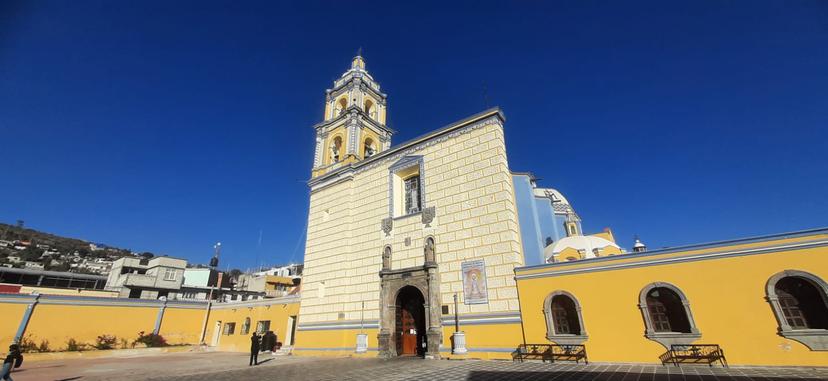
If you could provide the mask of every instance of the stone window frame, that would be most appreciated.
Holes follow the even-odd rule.
[[[777,329],[777,334],[788,339],[798,341],[813,351],[828,351],[828,330],[824,329],[794,329],[788,324],[781,307],[779,303],[779,298],[776,292],[776,284],[781,280],[788,277],[798,277],[810,282],[820,291],[824,303],[828,306],[828,283],[818,276],[801,270],[785,270],[775,274],[769,278],[766,284],[766,299],[770,306],[778,324]]]
[[[398,219],[420,214],[427,207],[425,193],[426,185],[425,181],[424,160],[423,156],[415,155],[410,156],[405,156],[389,167],[388,190],[389,188],[389,217],[393,219]],[[399,216],[394,214],[395,198],[397,191],[394,180],[398,173],[408,170],[416,166],[418,167],[419,185],[420,210],[413,213],[408,213],[403,210]],[[403,188],[401,197],[405,197]]]
[[[701,338],[702,335],[695,322],[689,300],[681,289],[671,283],[663,282],[653,282],[643,287],[639,295],[639,303],[638,305],[643,317],[645,325],[645,337],[651,340],[662,344],[665,348],[670,349],[671,345],[675,345],[680,344],[687,345]],[[650,291],[656,288],[666,288],[676,293],[680,299],[684,310],[685,315],[688,320],[691,332],[656,332],[647,305],[646,298]]]
[[[546,339],[561,345],[574,345],[581,344],[587,340],[588,336],[584,322],[581,305],[577,298],[569,292],[564,290],[557,290],[547,295],[544,300],[543,311],[547,328]],[[554,326],[553,315],[551,309],[552,299],[557,296],[564,296],[569,298],[574,303],[580,328],[580,334],[556,334]]]

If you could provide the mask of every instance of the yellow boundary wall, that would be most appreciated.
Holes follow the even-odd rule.
[[[207,302],[189,302],[110,298],[45,295],[0,294],[0,351],[4,351],[13,341],[29,307],[34,306],[23,336],[38,345],[46,342],[50,351],[66,351],[68,341],[72,339],[91,349],[99,335],[113,335],[119,339],[125,339],[129,348],[140,332],[151,333],[158,324],[160,333],[170,345],[199,344],[207,306]],[[270,320],[270,329],[277,334],[280,341],[284,340],[288,317],[298,315],[299,297],[290,297],[237,303],[216,303],[211,306],[206,327],[205,343],[210,344],[216,321],[237,323],[234,335],[220,335],[217,349],[225,351],[248,351],[250,343],[249,336],[256,327],[257,321]],[[251,317],[251,332],[241,336],[241,327],[246,317]]]

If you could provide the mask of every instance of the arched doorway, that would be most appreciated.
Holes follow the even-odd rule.
[[[424,344],[426,340],[425,307],[425,300],[423,295],[416,287],[410,286],[405,286],[398,292],[395,305],[395,334],[397,355],[402,356],[422,356],[425,352]]]

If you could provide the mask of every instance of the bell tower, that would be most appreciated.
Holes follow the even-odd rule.
[[[386,126],[387,95],[380,91],[380,86],[365,69],[365,61],[359,54],[351,61],[351,66],[339,79],[335,80],[332,88],[326,91],[326,103],[324,121],[314,126],[316,134],[316,145],[312,177],[316,177],[352,163],[369,158],[389,148],[393,131]]]

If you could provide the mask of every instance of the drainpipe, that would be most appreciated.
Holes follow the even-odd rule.
[[[515,270],[515,285],[517,293],[518,299],[520,318],[521,329],[524,348],[526,347],[526,338],[524,326],[522,318],[522,306],[520,302],[519,282],[518,281],[516,277],[517,275]]]
[[[32,295],[34,295],[34,299],[31,304],[28,305],[25,311],[18,328],[13,341],[14,344],[19,344],[23,337],[28,324],[30,320],[36,305],[39,303],[40,294],[36,292]]]
[[[160,330],[163,318],[168,301],[166,297],[162,297],[163,299],[163,303],[158,312],[153,332],[154,335],[158,335],[160,332]]]

